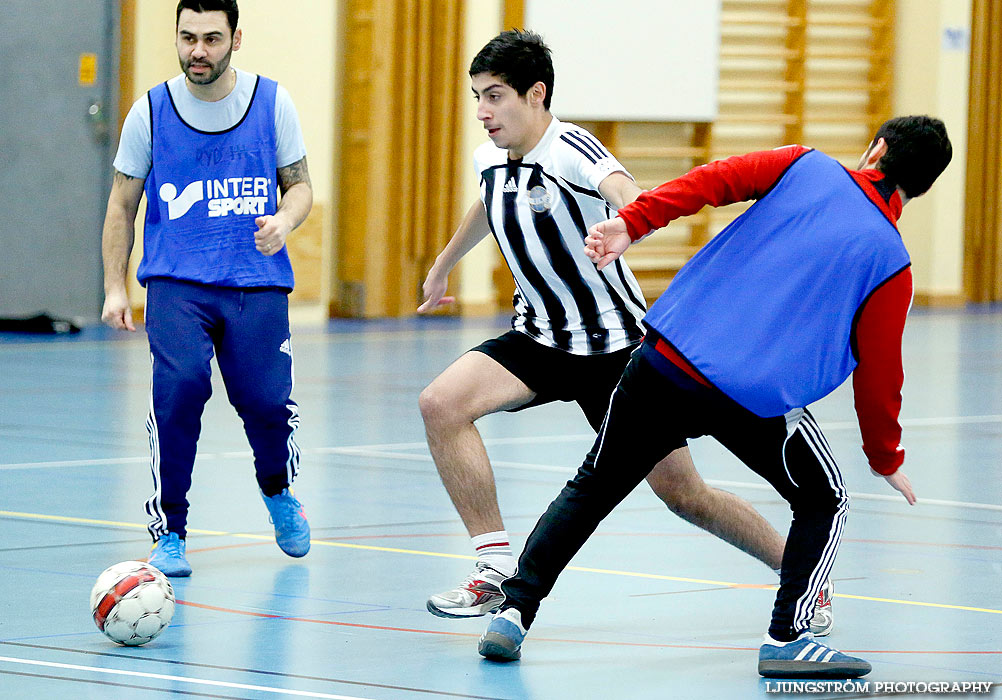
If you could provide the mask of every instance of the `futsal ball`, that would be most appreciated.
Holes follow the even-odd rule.
[[[136,561],[127,561],[113,565],[100,574],[91,592],[90,600],[93,618],[98,628],[110,639],[122,645],[135,646],[144,644],[155,638],[169,625],[175,609],[175,598],[172,586],[163,573],[148,563]]]

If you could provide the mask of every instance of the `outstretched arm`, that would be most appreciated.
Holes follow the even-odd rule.
[[[135,238],[135,220],[144,189],[145,179],[131,176],[116,170],[108,203],[102,234],[102,250],[105,298],[102,313],[102,321],[116,329],[135,331],[127,291],[127,281],[128,265]]]
[[[619,209],[617,217],[592,226],[585,240],[585,252],[600,270],[623,254],[629,245],[677,218],[696,213],[705,205],[718,206],[760,197],[768,191],[794,161],[809,150],[800,146],[789,146],[770,151],[758,152],[717,161],[695,168],[685,175],[649,191],[637,191],[632,202],[627,201]]]
[[[461,258],[486,236],[490,231],[483,203],[478,200],[470,208],[452,238],[436,259],[423,284],[424,301],[417,309],[417,313],[426,313],[440,306],[454,302],[455,297],[445,296],[448,283],[448,275]]]
[[[255,245],[257,250],[267,256],[275,255],[285,245],[288,235],[306,219],[312,207],[312,187],[305,155],[302,159],[277,170],[279,186],[282,196],[275,214],[262,216],[255,219],[258,230],[255,234]]]
[[[756,152],[716,161],[695,168],[688,173],[640,195],[635,202],[621,209],[617,215],[625,220],[632,240],[636,240],[680,217],[696,213],[706,205],[717,207],[737,202],[760,198],[776,183],[790,165],[810,149],[800,146],[788,146],[768,151]]]
[[[900,443],[902,430],[898,418],[902,401],[901,392],[904,376],[902,365],[901,348],[904,325],[912,294],[912,277],[910,268],[905,268],[872,293],[860,312],[856,326],[854,339],[858,363],[853,373],[853,382],[855,405],[863,441],[863,449],[874,472],[882,476],[912,504],[917,500],[907,478],[899,469],[904,460],[904,451]]]

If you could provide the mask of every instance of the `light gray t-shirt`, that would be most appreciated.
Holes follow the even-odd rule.
[[[224,131],[236,125],[246,112],[253,94],[257,76],[235,68],[236,84],[228,96],[212,103],[198,99],[188,90],[183,73],[169,80],[167,86],[178,112],[183,120],[191,126],[202,131]],[[124,122],[119,147],[114,163],[115,170],[134,177],[145,179],[151,170],[152,146],[151,121],[148,97],[145,95],[133,104]],[[282,168],[300,160],[307,154],[296,109],[287,90],[280,85],[277,89],[275,111],[275,127],[277,142],[277,166]]]

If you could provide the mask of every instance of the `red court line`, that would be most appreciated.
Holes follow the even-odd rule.
[[[314,539],[331,541],[377,539],[401,539],[429,537],[427,538],[452,537],[470,538],[468,534],[464,533],[403,533],[397,534],[389,533],[365,535],[337,536],[323,537]],[[660,537],[673,538],[712,537],[707,533],[698,532],[690,533],[672,533],[596,532],[592,537]],[[528,537],[529,532],[512,532],[508,534],[523,537]]]
[[[905,541],[855,538],[842,538],[842,542],[897,545],[907,545],[997,551],[1002,551],[1002,546],[920,541]],[[467,533],[403,533],[399,534],[386,533],[380,534],[324,537],[316,539],[332,541],[376,539],[403,539],[427,537],[431,538],[468,537]],[[681,533],[609,532],[596,532],[592,537],[657,537],[670,538],[713,537],[710,533],[703,532]],[[529,533],[509,532],[513,536],[527,537]]]
[[[177,604],[203,609],[252,617],[276,619],[355,628],[472,638],[479,638],[480,634],[373,625],[277,615],[215,606],[177,599]],[[582,640],[559,638],[531,637],[532,641],[591,645],[704,650],[758,651],[758,647],[664,644],[594,640]],[[884,654],[1002,655],[1002,651],[975,651],[895,650],[842,650],[853,653]]]
[[[964,544],[960,543],[943,543],[916,541],[904,541],[850,538],[843,538],[842,542],[897,545],[906,545],[960,549],[1002,551],[1002,546]],[[387,533],[385,534],[338,536],[314,538],[319,541],[341,541],[403,539],[453,537],[469,537],[464,533],[423,533],[395,534]],[[629,533],[605,532],[607,533],[595,533],[594,537],[664,537],[668,538],[711,537],[709,533]],[[243,543],[191,549],[187,550],[188,554],[265,545],[270,543],[264,540],[263,542]],[[529,533],[509,533],[518,536],[526,537]]]

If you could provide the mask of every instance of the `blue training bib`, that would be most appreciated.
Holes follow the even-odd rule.
[[[193,128],[180,118],[165,82],[149,91],[152,139],[152,167],[145,183],[147,206],[144,234],[144,255],[137,274],[140,284],[152,277],[166,277],[225,287],[280,287],[292,290],[295,281],[286,248],[269,257],[255,249],[256,217],[275,213],[277,206],[275,110],[277,83],[259,75],[247,112],[235,126],[222,132],[206,132]]]
[[[683,267],[646,316],[644,322],[660,334],[720,390],[757,415],[770,418],[806,406],[833,391],[851,374],[857,363],[851,343],[857,313],[871,292],[909,264],[909,257],[896,228],[839,163],[819,151],[809,151],[791,166],[770,192],[713,239]]]

